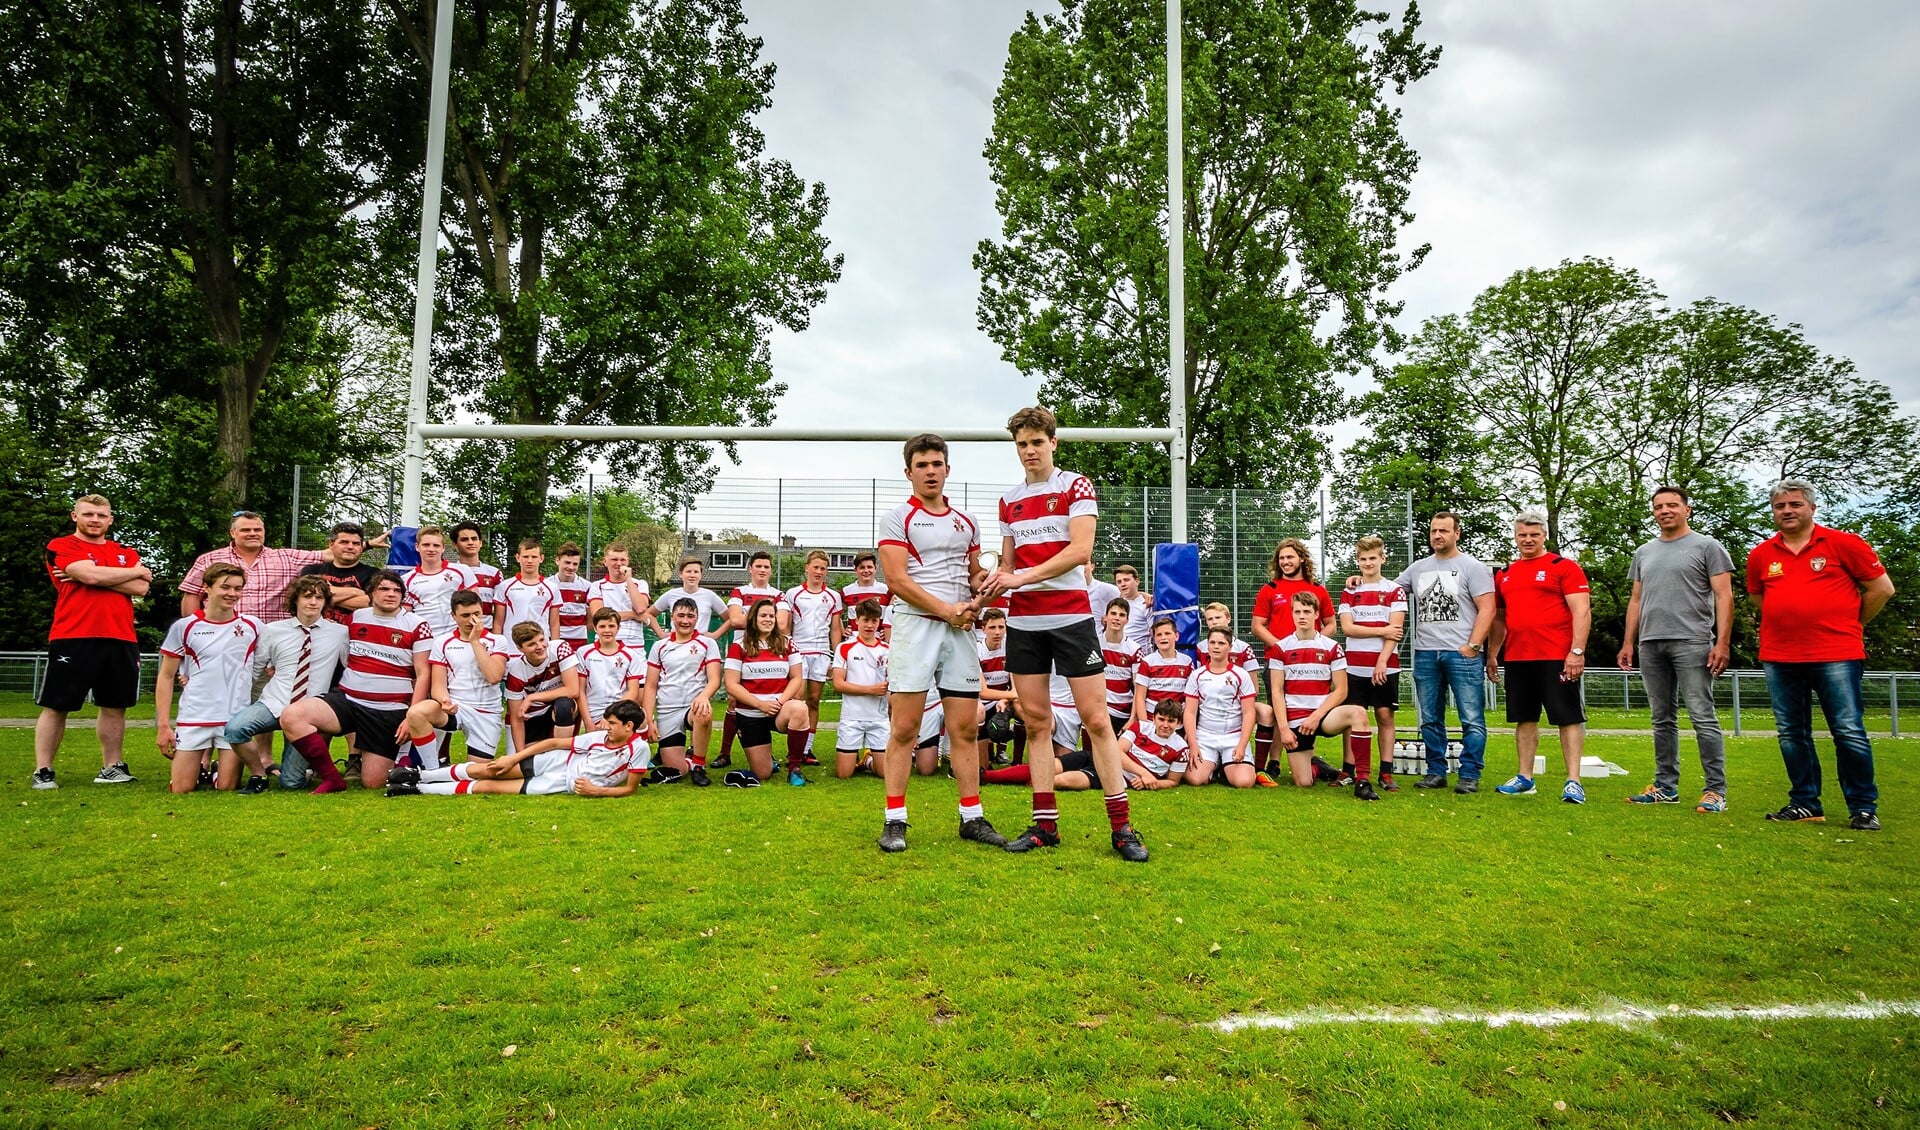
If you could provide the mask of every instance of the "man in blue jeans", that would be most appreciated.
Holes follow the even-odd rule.
[[[1878,831],[1877,796],[1871,746],[1863,721],[1861,680],[1865,657],[1863,630],[1894,593],[1894,586],[1873,549],[1855,534],[1815,524],[1816,488],[1804,480],[1790,479],[1775,483],[1770,493],[1772,515],[1779,533],[1754,548],[1747,559],[1746,587],[1761,610],[1759,657],[1764,668],[1790,787],[1788,803],[1765,819],[1782,822],[1822,822],[1821,769],[1812,735],[1812,699],[1817,695],[1835,747],[1836,769],[1855,831]]]
[[[1493,577],[1487,566],[1459,550],[1460,528],[1458,515],[1444,510],[1431,517],[1429,535],[1432,555],[1409,566],[1394,581],[1410,595],[1414,626],[1413,671],[1423,739],[1427,753],[1427,774],[1415,783],[1417,788],[1440,789],[1447,785],[1447,746],[1446,705],[1450,693],[1460,718],[1463,738],[1456,793],[1477,793],[1484,762],[1486,738],[1482,649],[1493,624],[1495,605]]]

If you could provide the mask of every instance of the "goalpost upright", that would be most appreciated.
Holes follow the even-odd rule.
[[[506,439],[584,439],[608,441],[776,441],[871,442],[903,441],[917,432],[898,428],[835,428],[722,426],[500,425],[432,424],[427,421],[430,343],[437,278],[437,248],[448,101],[454,0],[437,0],[431,73],[429,123],[419,244],[400,524],[419,525],[426,441],[437,438]],[[1169,297],[1169,339],[1166,377],[1169,397],[1169,426],[1164,428],[1060,428],[1059,439],[1073,442],[1164,443],[1169,446],[1171,500],[1170,533],[1173,543],[1187,539],[1187,468],[1184,363],[1184,219],[1182,121],[1181,0],[1167,0],[1167,157]],[[999,442],[1009,438],[1002,428],[941,429],[940,434],[950,442]]]

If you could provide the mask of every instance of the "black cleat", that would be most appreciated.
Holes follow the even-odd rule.
[[[417,785],[420,779],[420,771],[416,767],[404,765],[397,765],[387,773],[387,785]]]
[[[1125,861],[1143,863],[1149,861],[1149,854],[1136,830],[1130,824],[1112,833],[1112,847]]]
[[[1003,850],[1015,853],[1025,853],[1040,847],[1054,847],[1059,845],[1061,841],[1057,831],[1048,831],[1035,824],[1013,839],[1006,842]]]
[[[1430,774],[1422,775],[1414,784],[1414,788],[1425,789],[1443,789],[1447,787],[1447,777],[1443,774]]]
[[[959,826],[959,837],[963,840],[979,843],[992,847],[1006,848],[1008,840],[994,828],[986,818],[982,816],[963,820]]]
[[[1400,787],[1396,782],[1394,776],[1390,774],[1384,774],[1380,777],[1379,786],[1380,790],[1386,792],[1395,792],[1400,791]]]
[[[750,771],[742,770],[734,770],[724,774],[723,783],[726,787],[741,788],[756,788],[760,786],[761,782],[757,775]]]
[[[270,786],[270,778],[264,775],[256,774],[251,776],[247,784],[238,791],[245,795],[259,795],[265,793]]]
[[[801,766],[816,767],[821,764],[820,760],[815,756],[810,748],[799,758]]]
[[[1381,799],[1367,779],[1355,780],[1353,787],[1353,794],[1356,799],[1366,801],[1377,801]]]
[[[389,783],[385,790],[385,796],[392,797],[415,795],[421,795],[421,791],[417,784],[405,782]]]
[[[1857,831],[1878,831],[1882,829],[1875,813],[1862,811],[1853,814],[1849,825],[1850,829]]]
[[[892,853],[904,852],[907,848],[905,834],[908,824],[904,821],[886,821],[883,825],[883,832],[876,843],[883,852]]]
[[[695,787],[707,787],[711,784],[705,766],[696,765],[691,767],[687,775],[690,784]]]
[[[1315,755],[1309,758],[1317,782],[1337,782],[1341,773],[1320,757]]]
[[[712,759],[708,764],[710,768],[717,769],[728,769],[731,765],[731,758],[730,753],[723,753]]]

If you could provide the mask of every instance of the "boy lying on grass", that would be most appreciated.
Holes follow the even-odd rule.
[[[573,736],[534,742],[495,760],[469,761],[427,771],[399,765],[389,772],[386,795],[462,795],[471,793],[574,794],[583,796],[626,797],[639,788],[650,763],[650,749],[638,735],[645,722],[645,713],[637,703],[623,699],[610,704],[603,716],[606,728]]]

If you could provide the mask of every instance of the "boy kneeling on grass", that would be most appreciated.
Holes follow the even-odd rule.
[[[1310,788],[1320,780],[1339,780],[1339,773],[1313,753],[1316,737],[1346,735],[1347,753],[1355,765],[1354,798],[1371,802],[1379,799],[1370,782],[1373,752],[1371,720],[1365,708],[1344,703],[1348,681],[1347,661],[1339,645],[1319,632],[1320,610],[1316,594],[1301,591],[1292,597],[1292,612],[1296,630],[1268,651],[1272,701],[1285,709],[1288,724],[1279,730],[1279,743],[1286,752],[1295,785]]]
[[[879,638],[884,612],[877,599],[864,599],[854,607],[857,636],[841,643],[834,653],[830,667],[832,685],[841,696],[841,711],[836,733],[835,776],[848,779],[861,769],[878,772],[871,756],[876,751],[884,757],[890,724],[886,683],[888,646]]]
[[[229,563],[214,563],[205,572],[205,604],[203,610],[173,623],[163,643],[155,690],[158,750],[172,762],[169,791],[186,794],[200,788],[202,752],[218,750],[217,788],[227,791],[237,788],[244,757],[259,785],[252,792],[264,791],[268,771],[267,758],[252,742],[230,743],[224,733],[227,723],[249,703],[253,662],[264,628],[254,617],[237,614],[236,607],[248,579],[241,567]],[[183,681],[177,720],[173,717],[173,694],[177,674]]]
[[[400,765],[389,771],[386,795],[463,795],[471,793],[571,794],[600,797],[627,797],[639,787],[650,764],[650,749],[638,735],[645,722],[645,713],[638,704],[622,698],[608,707],[603,717],[606,728],[572,737],[554,738],[529,744],[495,760],[469,761],[426,771]]]

